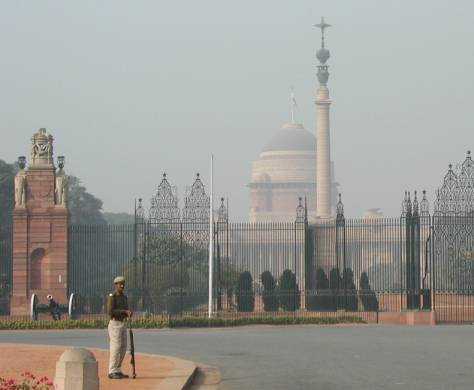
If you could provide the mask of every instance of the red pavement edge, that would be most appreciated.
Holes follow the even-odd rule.
[[[108,350],[86,348],[94,353],[99,365],[100,390],[119,389],[141,390],[148,389],[173,390],[181,390],[190,384],[197,371],[197,365],[193,362],[173,357],[140,353],[136,353],[137,369],[137,379],[111,380],[107,378]],[[0,376],[20,379],[21,373],[28,371],[39,377],[46,375],[53,381],[57,361],[63,352],[72,347],[68,346],[55,346],[24,344],[6,344],[0,343]],[[129,354],[127,354],[123,366],[125,373],[131,372]]]

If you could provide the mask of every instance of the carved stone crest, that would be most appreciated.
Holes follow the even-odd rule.
[[[38,130],[38,132],[34,134],[31,140],[32,141],[31,154],[31,160],[30,167],[41,166],[53,166],[53,137],[49,134],[47,134],[46,129],[42,128]]]

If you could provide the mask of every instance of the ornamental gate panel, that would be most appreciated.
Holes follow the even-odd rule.
[[[430,253],[429,260],[433,267],[434,308],[439,322],[444,323],[474,323],[474,216],[452,216],[434,216],[433,220],[430,247]]]
[[[177,222],[173,223],[145,222],[137,226],[138,235],[137,240],[138,251],[136,260],[130,273],[130,286],[137,298],[136,306],[138,310],[158,314],[173,314],[189,312],[198,312],[207,310],[206,302],[208,298],[208,261],[209,227],[207,223],[195,222]]]
[[[473,267],[474,257],[474,163],[468,150],[465,160],[455,168],[450,164],[441,186],[437,191],[434,208],[429,246],[429,262],[433,268],[432,283],[434,291],[433,298],[438,321],[450,323],[474,323],[474,271]]]

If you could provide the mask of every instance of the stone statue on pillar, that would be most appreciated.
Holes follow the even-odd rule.
[[[55,202],[57,206],[66,207],[68,187],[68,178],[64,170],[64,156],[58,156],[58,166],[59,170],[56,174],[55,187],[55,198],[56,202]]]
[[[24,171],[20,171],[15,177],[15,207],[25,207],[26,203],[26,175]]]
[[[25,170],[26,162],[26,158],[23,156],[19,156],[18,161],[19,171],[15,177],[14,181],[15,201],[15,207],[25,207],[26,203],[26,174]]]
[[[43,166],[53,166],[53,137],[49,134],[47,134],[46,129],[42,128],[38,130],[38,132],[34,134],[31,140],[32,141],[31,154],[31,160],[30,167]]]
[[[64,175],[60,175],[56,176],[56,205],[59,206],[65,207],[66,206],[67,196],[67,176],[63,174]]]

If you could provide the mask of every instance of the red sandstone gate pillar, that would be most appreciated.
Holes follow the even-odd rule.
[[[19,157],[20,170],[15,179],[15,206],[13,214],[13,279],[11,309],[11,315],[28,315],[30,295],[36,293],[41,303],[46,303],[46,296],[51,293],[58,303],[67,303],[67,251],[68,211],[66,206],[67,188],[67,177],[64,172],[64,157],[58,157],[58,171],[54,165],[53,158],[53,137],[46,133],[46,129],[41,129],[32,136],[31,157],[29,168],[25,170],[25,157]]]

